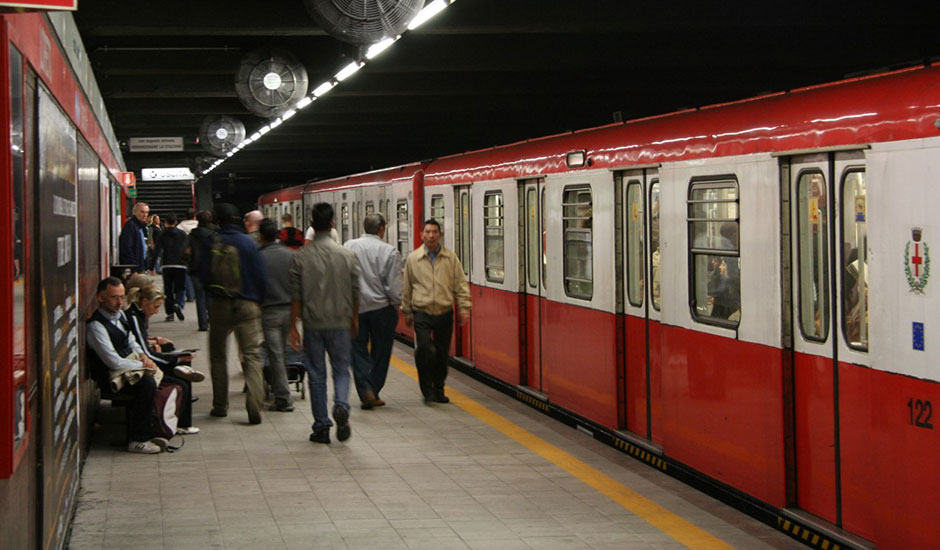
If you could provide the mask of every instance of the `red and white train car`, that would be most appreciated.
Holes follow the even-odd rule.
[[[456,250],[468,272],[474,301],[471,322],[454,341],[457,361],[543,410],[560,411],[588,430],[660,467],[699,481],[814,546],[830,540],[851,545],[855,536],[884,547],[928,547],[940,540],[939,476],[933,471],[940,449],[932,402],[939,400],[940,357],[930,344],[940,322],[940,295],[930,281],[930,245],[940,227],[930,207],[940,201],[940,68],[935,66],[857,79],[519,143],[379,172],[408,174],[395,183],[368,175],[307,185],[303,195],[317,202],[329,192],[345,229],[349,199],[362,222],[364,193],[391,193],[397,218],[388,225],[403,254],[417,244],[421,217],[442,220],[446,245]],[[408,188],[404,226],[398,203]],[[357,198],[336,200],[353,189]]]

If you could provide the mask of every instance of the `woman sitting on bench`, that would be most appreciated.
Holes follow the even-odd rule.
[[[193,435],[199,433],[199,429],[192,425],[192,382],[198,382],[205,379],[204,374],[189,367],[194,357],[192,354],[172,354],[155,351],[149,344],[147,331],[148,319],[163,307],[165,295],[153,285],[142,287],[132,288],[128,297],[130,305],[125,312],[136,340],[148,356],[164,374],[163,381],[179,384],[183,389],[183,403],[178,415],[179,419],[178,434]]]

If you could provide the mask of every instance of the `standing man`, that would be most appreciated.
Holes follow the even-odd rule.
[[[186,210],[186,219],[180,221],[177,227],[187,235],[198,226],[198,221],[196,218],[196,211],[193,207]],[[185,293],[186,301],[192,302],[196,296],[191,274],[187,271],[186,280]]]
[[[184,298],[186,277],[188,271],[184,256],[187,245],[187,235],[177,227],[176,214],[168,213],[165,220],[165,228],[156,240],[152,264],[162,258],[162,272],[164,288],[166,317],[165,321],[169,322],[174,320],[174,312],[180,321],[184,320],[183,308],[185,304]]]
[[[207,210],[202,210],[197,215],[198,226],[190,232],[187,241],[188,272],[193,282],[199,331],[208,331],[208,305],[207,290],[199,275],[202,271],[203,262],[208,261],[205,255],[205,251],[210,249],[213,237],[216,233],[213,222],[213,213]]]
[[[244,215],[244,223],[245,231],[250,238],[255,242],[258,247],[261,244],[259,230],[261,221],[265,218],[259,210],[253,210]]]
[[[294,410],[287,378],[285,362],[285,349],[290,334],[291,302],[289,272],[293,251],[278,241],[278,231],[276,223],[272,220],[266,218],[261,221],[259,230],[262,244],[260,251],[268,276],[265,294],[262,304],[262,325],[264,336],[263,346],[270,371],[269,379],[275,399],[274,404],[269,408],[273,411],[289,412]]]
[[[383,241],[387,223],[380,213],[367,214],[363,222],[365,234],[360,238],[347,241],[344,246],[356,254],[360,269],[359,331],[352,343],[354,382],[364,410],[385,405],[379,394],[385,383],[393,344],[394,332],[398,319],[398,309],[401,303],[402,287],[401,260],[397,248]]]
[[[289,271],[292,302],[290,323],[291,331],[291,346],[298,351],[302,345],[296,323],[302,312],[304,332],[303,347],[307,355],[308,383],[310,390],[312,411],[315,419],[309,441],[320,443],[330,443],[329,428],[333,425],[327,413],[326,370],[324,350],[329,353],[334,385],[334,406],[332,410],[337,440],[344,441],[350,437],[348,393],[350,373],[351,336],[358,333],[359,269],[355,254],[334,241],[330,236],[334,215],[333,207],[327,203],[317,203],[312,208],[313,227],[315,231],[314,240],[295,253]]]
[[[463,324],[469,317],[471,302],[469,285],[460,262],[455,253],[441,244],[441,231],[439,222],[431,218],[424,222],[422,237],[423,245],[410,253],[405,263],[402,308],[406,324],[414,327],[416,344],[415,357],[420,387],[425,403],[448,403],[449,399],[444,392],[448,355],[453,329],[453,313],[455,302],[458,310],[458,324]]]
[[[119,264],[135,266],[132,271],[139,273],[146,270],[147,242],[147,222],[150,211],[148,204],[143,202],[139,202],[134,205],[133,214],[123,226],[119,239]]]
[[[261,314],[261,303],[265,293],[266,272],[263,261],[255,243],[243,233],[242,220],[236,207],[228,202],[216,205],[216,217],[221,227],[217,237],[213,238],[209,249],[203,251],[202,272],[202,284],[210,291],[209,316],[210,366],[213,389],[213,405],[210,414],[217,417],[227,417],[229,393],[227,345],[228,335],[234,331],[241,355],[242,367],[247,387],[246,407],[250,424],[260,424],[263,395],[262,365],[259,351],[262,339]],[[239,290],[229,290],[235,285]]]
[[[285,246],[292,250],[296,250],[305,244],[303,232],[299,229],[293,226],[293,219],[291,213],[285,212],[281,217],[282,228],[278,234],[278,240],[282,242]]]

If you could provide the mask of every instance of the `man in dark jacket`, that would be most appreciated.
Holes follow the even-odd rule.
[[[291,299],[288,272],[294,252],[278,241],[278,232],[276,222],[265,217],[260,223],[259,230],[261,241],[260,253],[264,261],[268,277],[264,299],[262,303],[262,325],[264,336],[264,348],[267,361],[270,382],[275,401],[270,410],[285,412],[289,412],[294,410],[290,393],[285,362],[285,347],[287,346],[290,332],[290,319]]]
[[[176,214],[170,213],[165,216],[165,228],[160,234],[155,243],[155,249],[151,263],[155,264],[158,259],[162,258],[162,272],[164,287],[166,317],[165,321],[174,321],[174,312],[180,320],[184,320],[183,308],[185,304],[184,296],[187,267],[184,258],[187,242],[187,235],[177,227]]]
[[[132,265],[134,272],[142,272],[146,270],[147,235],[147,221],[150,211],[149,204],[139,201],[134,207],[133,214],[123,226],[119,239],[119,263],[123,265]]]
[[[266,271],[262,258],[254,241],[244,233],[242,219],[235,205],[220,202],[216,207],[216,218],[221,227],[218,237],[203,251],[204,257],[201,268],[202,284],[210,291],[209,318],[210,369],[213,388],[213,404],[210,414],[217,417],[227,417],[228,405],[228,371],[227,340],[230,333],[234,332],[241,353],[242,367],[247,387],[246,407],[250,424],[261,424],[261,408],[264,394],[262,372],[262,364],[259,351],[262,339],[261,304],[265,294]],[[232,249],[237,250],[237,267],[227,272],[237,271],[240,282],[240,289],[232,295],[225,293],[227,287],[218,284],[219,273],[213,273],[213,255],[231,258]]]
[[[212,238],[216,233],[213,223],[213,214],[208,210],[202,210],[197,215],[198,226],[190,231],[187,243],[187,260],[190,278],[193,282],[196,305],[198,326],[198,331],[208,331],[208,301],[206,289],[199,275],[202,271],[203,253],[211,246]]]

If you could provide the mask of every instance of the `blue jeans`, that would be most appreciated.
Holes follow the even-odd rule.
[[[380,309],[359,314],[359,333],[352,343],[353,370],[356,389],[361,401],[371,391],[376,398],[384,386],[386,379],[393,345],[394,333],[398,319],[398,310],[391,305]],[[371,341],[371,351],[368,347]]]
[[[305,365],[308,375],[311,408],[314,419],[313,430],[327,429],[333,425],[328,413],[328,401],[326,389],[327,376],[326,369],[325,352],[329,353],[334,385],[334,406],[340,406],[349,411],[348,397],[350,382],[351,343],[349,329],[325,330],[318,331],[304,330],[304,349],[308,360]]]

